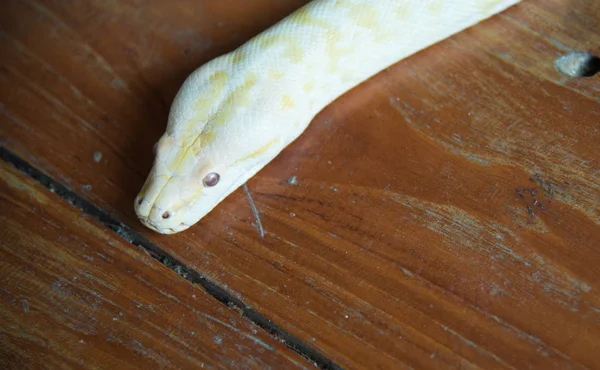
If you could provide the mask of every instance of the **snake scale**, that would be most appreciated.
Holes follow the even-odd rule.
[[[199,221],[225,198],[252,177],[300,135],[320,111],[344,93],[381,71],[408,56],[498,13],[519,2],[512,0],[313,0],[235,50],[220,56],[199,67],[187,77],[172,102],[166,130],[155,145],[154,162],[147,179],[135,200],[134,208],[139,219],[146,227],[163,234],[171,234],[185,230]]]

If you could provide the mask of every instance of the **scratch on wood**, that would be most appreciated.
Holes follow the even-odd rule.
[[[490,166],[491,164],[487,159],[480,155],[476,155],[473,150],[456,146],[454,143],[449,143],[442,139],[436,137],[431,134],[434,130],[428,122],[434,122],[439,125],[443,125],[443,123],[437,118],[428,114],[422,110],[418,110],[402,100],[398,97],[389,97],[388,100],[391,106],[400,113],[410,128],[411,128],[420,135],[424,135],[433,141],[442,148],[450,151],[456,155],[467,159],[482,166]],[[411,115],[419,119],[412,120]]]
[[[499,324],[505,329],[513,333],[521,340],[527,341],[529,343],[535,346],[538,353],[539,353],[546,357],[552,355],[558,356],[569,361],[570,357],[555,348],[544,342],[536,336],[523,331],[511,324],[505,321],[499,317],[479,307],[474,305],[470,305],[471,308],[489,318],[493,320]]]
[[[250,205],[254,218],[255,218],[257,230],[262,239],[263,238],[264,238],[265,233],[261,222],[260,219],[259,213],[256,207],[251,195],[249,191],[246,183],[244,183],[243,188],[246,197]]]
[[[516,125],[521,122],[521,119],[519,118],[517,119],[506,128],[506,130],[509,130]]]
[[[485,355],[489,356],[498,362],[502,364],[507,365],[508,364],[499,357],[493,353],[479,346],[473,342],[464,337],[455,331],[444,325],[440,325],[443,330],[451,334],[460,340],[468,346],[474,349],[478,352]]]
[[[266,343],[258,338],[239,329],[207,313],[200,311],[195,311],[195,312],[206,319],[214,322],[223,326],[252,341],[256,344],[270,351],[274,351],[274,347]]]

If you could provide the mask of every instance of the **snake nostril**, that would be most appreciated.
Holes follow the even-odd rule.
[[[142,197],[140,197],[137,203],[139,205],[141,205],[143,202],[144,198]]]
[[[170,213],[167,211],[165,211],[162,216],[163,219],[166,219],[170,217]]]

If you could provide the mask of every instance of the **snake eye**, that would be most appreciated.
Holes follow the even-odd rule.
[[[204,186],[208,187],[212,187],[218,184],[220,177],[220,175],[218,173],[212,172],[210,173],[209,173],[204,177],[203,182]]]

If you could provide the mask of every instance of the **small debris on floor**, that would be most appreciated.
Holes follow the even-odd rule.
[[[94,162],[99,163],[102,159],[102,153],[99,151],[97,151],[93,153],[93,158]]]
[[[593,76],[600,71],[600,58],[588,52],[571,52],[556,59],[555,63],[555,67],[559,72],[572,77],[589,77]]]

